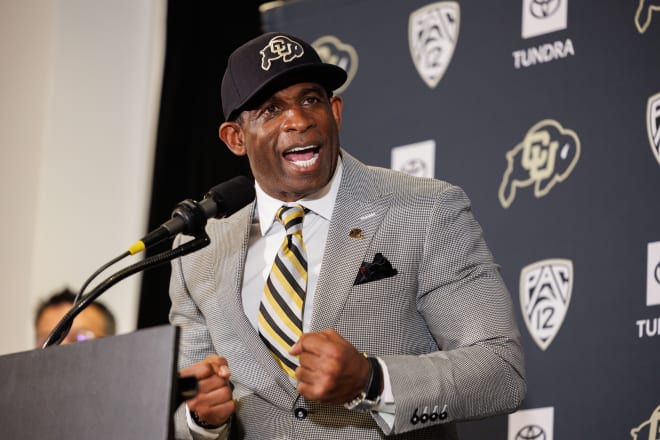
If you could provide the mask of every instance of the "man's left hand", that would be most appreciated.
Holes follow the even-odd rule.
[[[359,352],[333,329],[327,329],[320,332],[303,334],[290,351],[290,354],[299,356],[300,366],[296,369],[297,385],[298,392],[308,400],[314,400],[326,403],[344,403],[356,398],[365,387],[369,379],[371,366],[366,357]]]

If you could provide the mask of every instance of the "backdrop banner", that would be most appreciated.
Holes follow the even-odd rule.
[[[556,439],[660,439],[660,146],[660,3],[656,0],[516,0],[502,3],[484,0],[431,2],[416,0],[300,0],[262,9],[263,31],[282,31],[308,39],[324,59],[346,69],[349,80],[339,92],[345,101],[341,146],[368,164],[394,168],[408,173],[450,181],[465,189],[511,292],[526,352],[529,391],[521,409],[514,414],[459,424],[463,439],[549,440]]]

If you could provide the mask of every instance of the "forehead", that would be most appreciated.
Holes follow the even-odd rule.
[[[323,96],[328,96],[328,93],[323,86],[319,83],[311,81],[298,81],[296,82],[282,84],[276,87],[269,88],[258,95],[246,109],[247,110],[253,110],[259,107],[264,103],[274,99],[295,98],[305,94],[315,92],[320,94]]]
[[[326,91],[323,86],[318,83],[312,82],[298,82],[300,83],[293,84],[287,87],[281,89],[274,93],[271,97],[284,96],[291,96],[295,97],[301,95],[309,93],[317,93],[321,94],[325,96],[327,92]]]
[[[103,313],[96,307],[91,306],[84,309],[74,320],[74,325],[79,325],[83,327],[93,331],[98,336],[105,334],[105,317]]]

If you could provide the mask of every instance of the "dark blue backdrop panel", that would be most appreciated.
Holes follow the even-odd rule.
[[[390,167],[391,148],[429,140],[435,141],[434,176],[465,188],[510,290],[526,350],[529,391],[521,411],[551,407],[552,419],[545,428],[546,440],[590,438],[614,439],[655,438],[660,413],[654,411],[660,404],[660,305],[651,296],[660,290],[660,275],[652,275],[660,260],[660,162],[657,131],[660,124],[660,78],[660,2],[642,0],[543,0],[432,2],[413,0],[313,0],[288,3],[262,12],[263,28],[296,34],[313,42],[328,36],[354,49],[357,72],[342,95],[344,102],[342,146],[368,164]],[[447,62],[437,84],[430,86],[416,66],[409,46],[410,15],[425,7],[438,13],[417,23],[425,33],[427,55]],[[533,431],[514,428],[533,424],[504,416],[462,425],[463,439],[521,439]],[[349,49],[334,45],[340,55],[349,56]]]

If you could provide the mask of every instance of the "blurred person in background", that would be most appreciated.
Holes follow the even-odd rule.
[[[61,344],[65,344],[112,335],[116,334],[116,322],[113,313],[103,304],[99,302],[93,302],[77,315],[68,334]],[[35,319],[36,347],[41,347],[54,328],[73,306],[76,295],[69,288],[65,289],[52,295],[40,303],[36,310]]]

